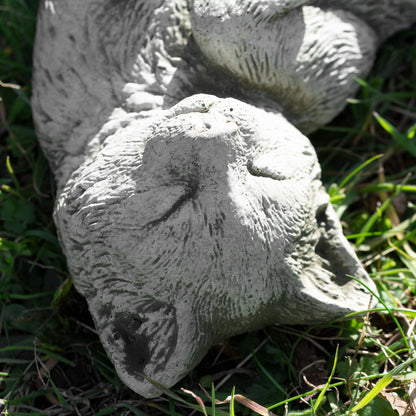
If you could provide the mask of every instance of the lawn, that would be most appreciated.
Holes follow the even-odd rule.
[[[0,333],[0,414],[19,415],[188,415],[192,414],[231,415],[268,414],[267,409],[277,415],[364,415],[409,416],[416,413],[415,293],[416,282],[416,29],[400,33],[383,45],[371,74],[366,79],[356,80],[362,85],[358,95],[350,99],[347,108],[330,125],[311,135],[323,169],[323,181],[344,227],[344,231],[378,288],[379,307],[365,314],[313,327],[268,327],[259,331],[231,338],[212,348],[198,367],[186,378],[158,399],[144,400],[122,385],[100,344],[84,300],[73,288],[57,238],[52,218],[55,188],[47,162],[37,142],[31,118],[31,56],[36,20],[37,0],[2,0],[0,6]]]

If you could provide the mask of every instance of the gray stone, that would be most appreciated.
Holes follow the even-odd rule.
[[[145,398],[161,394],[145,377],[170,387],[190,371],[212,345],[226,337],[274,323],[309,324],[327,321],[368,308],[372,299],[363,286],[348,276],[355,276],[372,289],[376,289],[346,239],[320,180],[320,169],[314,149],[304,134],[331,120],[343,107],[346,99],[358,88],[353,77],[365,75],[370,69],[379,41],[416,21],[415,1],[369,1],[197,0],[44,0],[40,7],[34,56],[33,109],[38,136],[55,176],[58,190],[54,218],[76,289],[86,297],[101,340],[122,381]]]

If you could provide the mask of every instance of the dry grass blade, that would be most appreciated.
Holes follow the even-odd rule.
[[[16,84],[10,83],[5,83],[0,80],[0,87],[7,88],[16,89],[20,90],[21,88],[21,86]]]
[[[234,400],[238,402],[249,409],[263,416],[276,416],[275,414],[264,407],[253,401],[247,398],[242,395],[236,394],[238,395],[234,395]]]
[[[228,396],[223,402],[214,398],[213,402],[218,405],[231,403],[232,400],[234,400],[251,410],[260,415],[265,416],[276,416],[275,414],[266,408],[240,394],[233,394],[232,396]],[[206,390],[201,386],[202,389],[209,399],[212,400],[212,399]],[[190,394],[194,395],[191,391]],[[181,390],[185,391],[184,389]],[[214,388],[213,391],[214,393]]]
[[[411,382],[409,388],[409,393],[410,405],[415,415],[416,413],[416,381],[414,380],[412,381]]]
[[[219,405],[222,404],[226,404],[231,403],[232,399],[236,401],[249,409],[262,416],[277,416],[272,412],[270,411],[266,408],[240,394],[236,394],[232,396],[228,396],[224,401],[215,400],[215,403]]]
[[[205,405],[202,399],[194,393],[192,391],[182,388],[181,389],[182,391],[187,394],[191,395],[197,402],[201,407],[202,411],[205,416],[208,416],[207,413]]]
[[[409,413],[411,412],[410,408],[410,404],[406,401],[402,399],[396,394],[395,393],[381,392],[380,395],[382,398],[389,402],[392,408],[397,412],[399,416],[411,416],[415,413]]]

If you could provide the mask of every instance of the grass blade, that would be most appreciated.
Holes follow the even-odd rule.
[[[328,389],[336,368],[338,356],[338,344],[336,349],[333,366],[329,377],[324,387],[320,393],[313,406],[312,410],[312,414],[315,415],[323,399],[325,394]]]
[[[71,405],[69,405],[62,395],[53,381],[49,375],[45,374],[44,375],[51,384],[54,392],[60,403],[66,408],[71,409]]]
[[[352,410],[353,413],[369,404],[379,393],[393,381],[393,378],[390,373],[387,373],[383,378],[379,380],[373,388]]]
[[[416,149],[415,140],[413,140],[400,133],[394,126],[378,114],[379,113],[374,112],[373,114],[376,119],[386,132],[388,132],[395,141],[399,147],[407,151],[415,157],[416,157]]]
[[[402,371],[415,362],[416,362],[416,358],[412,358],[401,364],[397,366],[389,372],[384,375],[376,384],[364,398],[352,409],[352,412],[359,410],[368,404],[385,388],[393,381],[394,377],[398,375]]]
[[[397,196],[397,190],[394,194],[384,201],[380,207],[373,213],[367,221],[362,228],[360,232],[361,237],[356,240],[355,246],[357,247],[361,245],[369,233],[370,230],[376,222],[391,203],[392,199],[396,196]]]
[[[410,350],[410,348],[409,343],[405,334],[400,324],[390,308],[387,305],[379,295],[372,290],[364,283],[358,279],[353,276],[349,275],[346,275],[353,279],[357,282],[365,287],[367,291],[373,295],[384,307],[387,312],[389,313],[396,325],[400,332],[405,344],[407,349]]]
[[[275,388],[283,394],[283,396],[286,396],[286,392],[283,387],[281,387],[279,383],[277,383],[275,379],[272,376],[260,362],[256,355],[253,352],[253,358],[256,363],[261,370],[270,381],[275,387]]]
[[[355,169],[343,180],[339,186],[339,190],[345,187],[348,182],[357,174],[368,165],[384,156],[382,155],[384,154],[378,154],[367,160]]]
[[[135,415],[138,416],[149,416],[142,411],[131,405],[132,404],[121,402],[123,403],[118,403],[116,406],[116,408],[123,408],[127,409]],[[175,414],[174,412],[173,415]]]
[[[213,383],[212,382],[211,389],[211,398],[212,412],[212,416],[216,416],[215,405],[215,388]]]
[[[233,388],[230,401],[230,416],[235,416],[234,402],[235,388],[234,386]]]

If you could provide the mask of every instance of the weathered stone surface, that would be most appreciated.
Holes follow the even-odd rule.
[[[331,119],[342,109],[346,97],[356,90],[353,78],[369,71],[378,41],[416,20],[416,4],[412,1],[302,1],[126,0],[44,0],[40,7],[34,61],[33,111],[39,137],[59,185],[54,218],[76,288],[86,297],[103,344],[124,383],[147,398],[161,393],[144,378],[149,377],[170,387],[198,363],[210,346],[225,337],[274,323],[305,324],[326,321],[369,306],[370,296],[350,275],[375,288],[346,240],[320,181],[320,169],[313,147],[301,131],[308,132]]]

